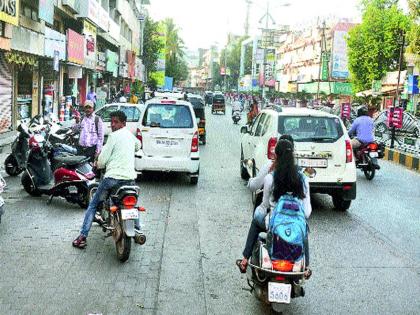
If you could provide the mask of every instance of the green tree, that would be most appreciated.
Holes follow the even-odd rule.
[[[185,49],[184,42],[179,35],[179,30],[172,18],[167,18],[164,22],[166,26],[166,64],[165,75],[173,78],[175,83],[179,83],[179,81],[185,80],[188,76],[188,67],[186,62],[184,59],[185,54],[184,49]]]
[[[397,70],[399,57],[401,32],[406,32],[409,27],[409,18],[396,6],[397,0],[362,0],[362,6],[363,10],[362,23],[351,29],[347,39],[348,49],[349,69],[351,74],[351,78],[355,91],[358,91],[370,88],[373,80],[379,80],[385,75],[387,71]]]
[[[409,10],[409,15],[412,22],[410,29],[407,34],[408,46],[406,52],[415,54],[420,55],[420,1],[416,0],[408,0]],[[420,68],[420,58],[418,55],[416,64]]]
[[[156,70],[156,63],[158,59],[159,55],[159,51],[161,50],[163,46],[159,39],[158,26],[158,22],[154,21],[149,17],[146,17],[145,22],[144,35],[144,43],[142,59],[146,70],[146,76],[148,79],[148,84],[151,88],[156,86],[155,80],[151,79],[148,74]]]

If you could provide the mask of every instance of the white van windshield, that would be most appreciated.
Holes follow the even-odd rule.
[[[154,104],[150,104],[147,108],[143,118],[142,125],[151,127],[170,128],[193,128],[193,122],[190,110],[188,106],[182,105],[155,104]]]

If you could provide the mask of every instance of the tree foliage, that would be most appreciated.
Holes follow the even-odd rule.
[[[409,10],[409,15],[412,21],[411,26],[407,34],[408,43],[407,52],[412,53],[419,55],[420,53],[420,0],[408,0]],[[420,68],[420,59],[418,56],[416,65]]]
[[[186,62],[184,58],[185,54],[184,49],[185,49],[184,42],[179,34],[179,29],[171,18],[167,18],[164,22],[166,29],[166,64],[165,75],[173,78],[175,83],[187,79],[188,75],[188,67]]]
[[[159,39],[158,26],[159,22],[153,21],[148,15],[145,20],[144,37],[144,43],[142,59],[147,72],[146,75],[149,79],[148,84],[150,86],[155,86],[157,83],[150,79],[147,73],[150,73],[156,70],[156,63],[158,59],[159,55],[159,51],[161,50],[163,46]]]
[[[362,23],[351,29],[347,38],[348,50],[349,68],[354,89],[358,91],[370,88],[373,80],[380,80],[385,75],[387,71],[397,70],[401,43],[401,33],[405,33],[408,29],[410,24],[409,19],[396,5],[397,0],[362,0],[362,6],[363,10]]]

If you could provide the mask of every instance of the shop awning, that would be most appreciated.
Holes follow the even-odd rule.
[[[384,88],[383,86],[378,94],[380,95],[389,94],[394,94],[396,93],[397,87],[395,86],[384,86]],[[367,90],[356,93],[356,96],[360,97],[365,96],[371,96],[372,94],[372,89],[368,89],[370,90]],[[404,88],[403,85],[400,85],[399,89],[401,92]]]

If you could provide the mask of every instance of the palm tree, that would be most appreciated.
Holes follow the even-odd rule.
[[[164,22],[166,29],[166,75],[174,78],[174,82],[180,80],[186,74],[180,73],[180,68],[179,66],[182,62],[185,54],[184,51],[185,47],[184,42],[179,35],[179,30],[172,18],[167,18]]]

